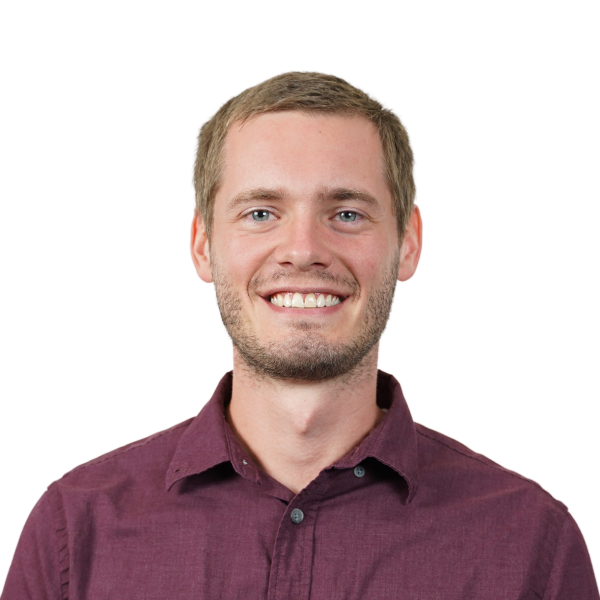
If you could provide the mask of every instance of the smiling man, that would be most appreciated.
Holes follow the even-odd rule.
[[[411,206],[413,186],[401,191],[405,203],[397,206],[387,179],[379,132],[373,122],[351,112],[339,114],[281,111],[239,118],[228,127],[222,150],[223,172],[210,214],[200,212],[194,223],[192,250],[199,276],[207,282],[214,279],[221,315],[234,344],[234,371],[232,395],[228,408],[229,421],[257,464],[276,480],[297,494],[321,472],[356,446],[384,415],[375,402],[377,375],[377,344],[388,319],[397,278],[408,279],[415,271],[420,253],[421,227],[418,209]],[[407,138],[398,121],[388,116],[404,141],[406,157],[410,157]],[[199,162],[197,179],[201,181],[203,164]]]
[[[406,132],[395,115],[341,79],[316,73],[286,73],[252,88],[226,103],[201,130],[195,172],[197,207],[192,228],[192,257],[201,280],[214,282],[221,316],[233,343],[234,367],[196,418],[79,467],[48,488],[25,526],[2,598],[136,599],[375,599],[520,600],[599,599],[585,543],[568,510],[537,485],[444,436],[413,422],[397,380],[377,370],[378,343],[391,309],[396,282],[409,279],[417,268],[421,247],[421,218],[413,199],[412,156]]]

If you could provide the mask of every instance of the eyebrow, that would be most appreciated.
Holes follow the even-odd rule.
[[[323,188],[317,192],[318,197],[321,202],[333,201],[356,200],[369,205],[377,206],[381,203],[372,195],[365,191],[349,188],[338,187],[340,188]],[[257,188],[243,191],[233,197],[228,203],[227,208],[230,210],[242,205],[258,201],[279,200],[283,200],[286,194],[283,189]]]

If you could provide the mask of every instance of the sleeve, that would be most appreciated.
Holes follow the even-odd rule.
[[[67,557],[66,529],[57,525],[56,507],[52,497],[56,492],[50,488],[38,502],[32,511],[21,534],[0,600],[66,600],[66,587],[63,583],[66,570],[60,566]]]
[[[551,571],[543,598],[543,600],[599,600],[599,593],[592,566],[585,542],[579,529],[571,515],[567,514],[559,537]]]

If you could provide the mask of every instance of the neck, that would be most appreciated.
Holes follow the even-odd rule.
[[[360,443],[377,423],[383,414],[376,404],[377,366],[377,345],[354,370],[336,379],[315,382],[276,380],[257,375],[246,364],[234,348],[234,371],[232,395],[227,414],[228,420],[237,437],[258,465],[269,475],[295,493],[307,486],[322,470],[335,462]]]

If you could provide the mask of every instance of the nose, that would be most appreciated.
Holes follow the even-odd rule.
[[[282,228],[281,237],[274,254],[275,259],[280,266],[287,267],[292,266],[301,271],[305,271],[313,269],[324,270],[331,266],[333,259],[333,255],[327,242],[327,232],[323,231],[317,220],[305,214],[296,216],[292,219]]]

